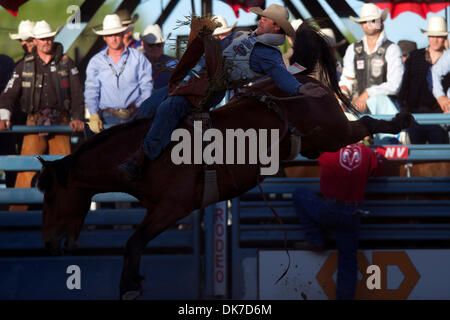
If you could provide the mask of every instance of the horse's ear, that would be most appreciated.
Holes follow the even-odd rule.
[[[46,167],[47,165],[47,161],[45,161],[42,157],[38,156],[37,158],[41,163],[43,167]]]

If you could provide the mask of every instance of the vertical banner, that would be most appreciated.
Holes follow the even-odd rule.
[[[227,225],[227,201],[215,203],[214,216],[214,236],[213,261],[214,265],[213,270],[213,290],[214,296],[220,296],[227,297]]]

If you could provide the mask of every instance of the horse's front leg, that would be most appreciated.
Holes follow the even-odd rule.
[[[388,120],[378,120],[371,117],[367,116],[362,117],[359,121],[367,128],[370,134],[385,133],[397,134],[402,130],[407,128],[411,126],[415,121],[415,120],[411,113],[407,112],[399,112],[392,120],[386,121]]]
[[[143,294],[143,284],[144,277],[139,274],[140,260],[147,243],[176,222],[176,221],[185,216],[190,212],[183,207],[169,200],[162,200],[152,211],[148,210],[145,218],[139,227],[126,243],[122,274],[120,284],[120,298],[123,300],[133,300]]]
[[[414,117],[410,113],[406,112],[400,112],[391,120],[380,120],[373,118],[369,116],[365,116],[356,121],[352,121],[348,122],[348,129],[340,141],[340,147],[342,147],[362,140],[364,137],[379,133],[386,133],[397,134],[402,130],[407,128],[415,122]]]

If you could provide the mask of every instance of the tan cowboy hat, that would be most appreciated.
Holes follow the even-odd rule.
[[[214,16],[214,19],[221,24],[221,27],[216,28],[213,33],[214,36],[219,35],[221,35],[229,32],[233,30],[235,27],[237,23],[237,21],[230,27],[229,27],[227,22],[223,16],[221,15],[216,15],[218,16]]]
[[[122,22],[123,25],[128,26],[129,24],[133,24],[138,20],[139,16],[138,14],[134,14],[132,18],[128,10],[124,9],[120,9],[122,10],[118,10],[116,13],[120,18]]]
[[[9,34],[10,38],[14,40],[21,40],[23,41],[33,37],[33,36],[32,32],[35,25],[35,22],[28,20],[23,20],[25,21],[21,21],[18,27],[18,33],[16,34]]]
[[[338,44],[336,41],[335,35],[333,30],[330,28],[323,28],[319,30],[322,33],[323,37],[327,43],[329,47],[338,47],[344,44],[346,41],[345,39],[341,40]]]
[[[288,36],[293,37],[295,36],[295,30],[289,22],[289,14],[285,7],[275,4],[271,4],[270,6],[263,10],[257,7],[250,8],[249,11],[256,14],[267,18],[272,20],[282,28]]]
[[[434,16],[429,19],[428,24],[428,30],[426,30],[420,29],[422,33],[423,33],[429,36],[448,36],[449,32],[447,30],[447,26],[446,22],[443,17]]]
[[[112,14],[110,15],[106,15],[103,21],[103,29],[101,30],[96,30],[93,28],[94,33],[98,34],[99,35],[110,35],[117,34],[123,32],[128,29],[128,27],[123,25],[123,24],[120,18],[117,14]]]
[[[163,38],[162,31],[159,25],[155,24],[156,25],[150,25],[146,27],[142,35],[138,34],[136,38],[137,40],[142,41],[148,44],[156,44],[163,43],[167,40],[168,36],[166,39]]]
[[[375,20],[380,19],[383,21],[387,18],[388,13],[388,9],[385,9],[381,11],[375,4],[371,3],[366,3],[368,4],[364,4],[361,10],[360,17],[359,19],[352,16],[350,16],[350,19],[358,23]]]
[[[54,31],[51,30],[51,26],[45,21],[44,20],[36,22],[36,23],[32,31],[33,38],[37,39],[41,39],[53,37],[57,34],[59,33],[62,28],[61,26],[59,27]]]

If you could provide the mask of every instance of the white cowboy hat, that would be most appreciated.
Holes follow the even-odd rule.
[[[123,26],[123,24],[120,18],[117,14],[112,14],[110,15],[106,15],[103,21],[103,29],[99,30],[95,30],[93,27],[94,34],[95,33],[99,35],[110,35],[117,34],[123,32],[129,28],[128,26]]]
[[[41,39],[53,37],[57,34],[59,33],[62,28],[61,26],[59,27],[54,31],[51,30],[51,26],[44,20],[43,20],[36,22],[36,23],[32,31],[33,37],[33,38],[37,39]]]
[[[450,33],[447,30],[447,26],[446,22],[442,17],[434,16],[429,19],[428,24],[428,30],[426,30],[420,29],[422,33],[423,33],[429,36],[446,36]]]
[[[223,16],[221,15],[216,15],[218,16],[214,16],[214,19],[221,24],[221,27],[216,28],[213,33],[214,36],[224,34],[229,32],[233,30],[235,27],[237,23],[237,21],[230,27],[229,27],[227,22]]]
[[[375,4],[371,3],[366,3],[368,4],[364,4],[361,10],[360,17],[359,19],[352,16],[350,16],[350,19],[358,23],[380,19],[380,17],[383,22],[385,20],[388,14],[388,9],[385,9],[381,11]]]
[[[137,40],[142,41],[148,44],[156,44],[163,43],[167,40],[168,36],[166,39],[163,38],[162,31],[159,25],[155,24],[156,25],[150,25],[146,27],[142,35],[138,34],[136,35]]]
[[[290,22],[291,24],[291,25],[296,32],[297,30],[301,25],[303,22],[303,20],[301,19],[296,19]]]
[[[330,28],[323,28],[319,30],[322,34],[324,39],[327,43],[329,47],[338,47],[345,43],[346,41],[345,39],[341,40],[338,44],[336,41],[335,35],[333,30]]]
[[[18,27],[18,33],[16,34],[9,34],[10,38],[14,40],[20,40],[24,41],[25,40],[33,37],[32,31],[35,25],[35,22],[28,20],[23,20],[25,21],[21,21]]]
[[[267,18],[272,20],[282,28],[288,36],[293,37],[295,36],[295,30],[289,22],[289,14],[286,8],[280,5],[275,4],[271,4],[270,6],[263,10],[261,8],[257,7],[250,8],[249,11],[256,14]]]

